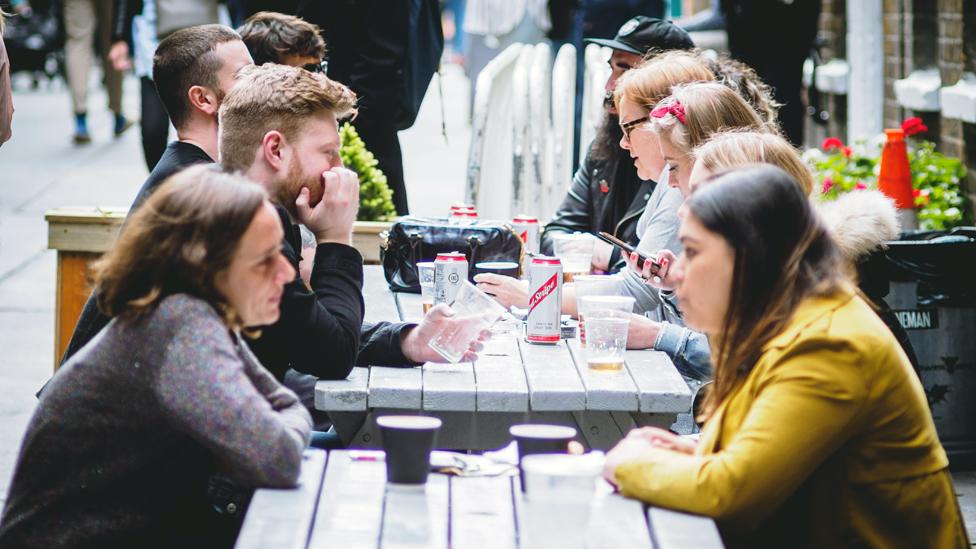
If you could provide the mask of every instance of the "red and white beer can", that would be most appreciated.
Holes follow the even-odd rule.
[[[561,298],[563,278],[562,265],[558,258],[545,256],[535,256],[531,261],[529,271],[529,310],[526,329],[526,339],[531,343],[539,343],[554,344],[559,341],[561,332]]]
[[[523,242],[526,252],[535,254],[539,253],[540,244],[539,239],[539,220],[535,217],[521,214],[514,217],[512,221],[512,226]]]
[[[475,223],[478,219],[478,215],[476,209],[458,209],[451,212],[449,219],[451,223],[458,224],[470,224]]]
[[[456,202],[451,205],[449,211],[448,216],[450,217],[455,211],[464,210],[471,210],[476,211],[476,207],[474,204],[470,204],[461,202]]]
[[[439,253],[436,258],[435,263],[434,296],[434,304],[444,303],[452,304],[461,285],[468,278],[468,263],[464,254],[457,252]]]

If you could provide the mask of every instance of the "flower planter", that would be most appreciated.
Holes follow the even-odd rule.
[[[353,226],[352,245],[362,254],[365,264],[380,264],[380,233],[389,230],[394,222],[368,221],[356,221]]]

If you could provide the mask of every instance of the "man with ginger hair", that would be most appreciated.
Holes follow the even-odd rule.
[[[318,242],[308,287],[298,277],[285,287],[279,322],[264,329],[251,346],[264,365],[281,380],[288,371],[289,384],[307,402],[311,402],[313,381],[287,369],[320,378],[341,379],[347,377],[354,363],[336,359],[335,352],[322,341],[332,337],[362,338],[356,364],[402,366],[442,360],[426,343],[442,325],[457,322],[447,306],[435,307],[420,324],[384,322],[362,325],[362,256],[350,245],[352,224],[358,209],[358,180],[355,173],[342,167],[339,151],[338,119],[355,113],[355,96],[348,88],[321,75],[285,65],[270,64],[245,68],[236,87],[225,99],[220,109],[219,144],[221,162],[225,169],[241,173],[266,187],[278,210],[285,233],[283,252],[298,272],[301,243],[298,221],[310,229]],[[316,304],[324,304],[340,321],[336,323],[318,318]],[[474,341],[467,360],[472,360],[479,345]]]

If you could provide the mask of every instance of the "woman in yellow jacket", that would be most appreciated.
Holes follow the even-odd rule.
[[[709,334],[716,376],[703,410],[707,420],[697,445],[658,428],[635,429],[608,454],[605,475],[623,494],[659,506],[714,517],[729,547],[969,547],[943,450],[937,437],[923,389],[894,337],[845,278],[837,250],[797,183],[779,168],[762,165],[720,174],[690,196],[680,235],[685,250],[671,271],[678,285],[677,294],[688,325]]]

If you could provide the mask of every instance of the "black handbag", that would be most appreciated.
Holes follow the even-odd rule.
[[[497,261],[522,262],[523,243],[509,224],[495,221],[482,221],[466,225],[450,224],[446,218],[432,218],[408,216],[393,224],[390,230],[381,234],[381,248],[380,253],[385,277],[392,291],[420,293],[420,287],[416,264],[425,261],[434,261],[438,253],[455,252],[464,253],[468,261],[469,280],[473,276],[474,265],[480,262]]]

